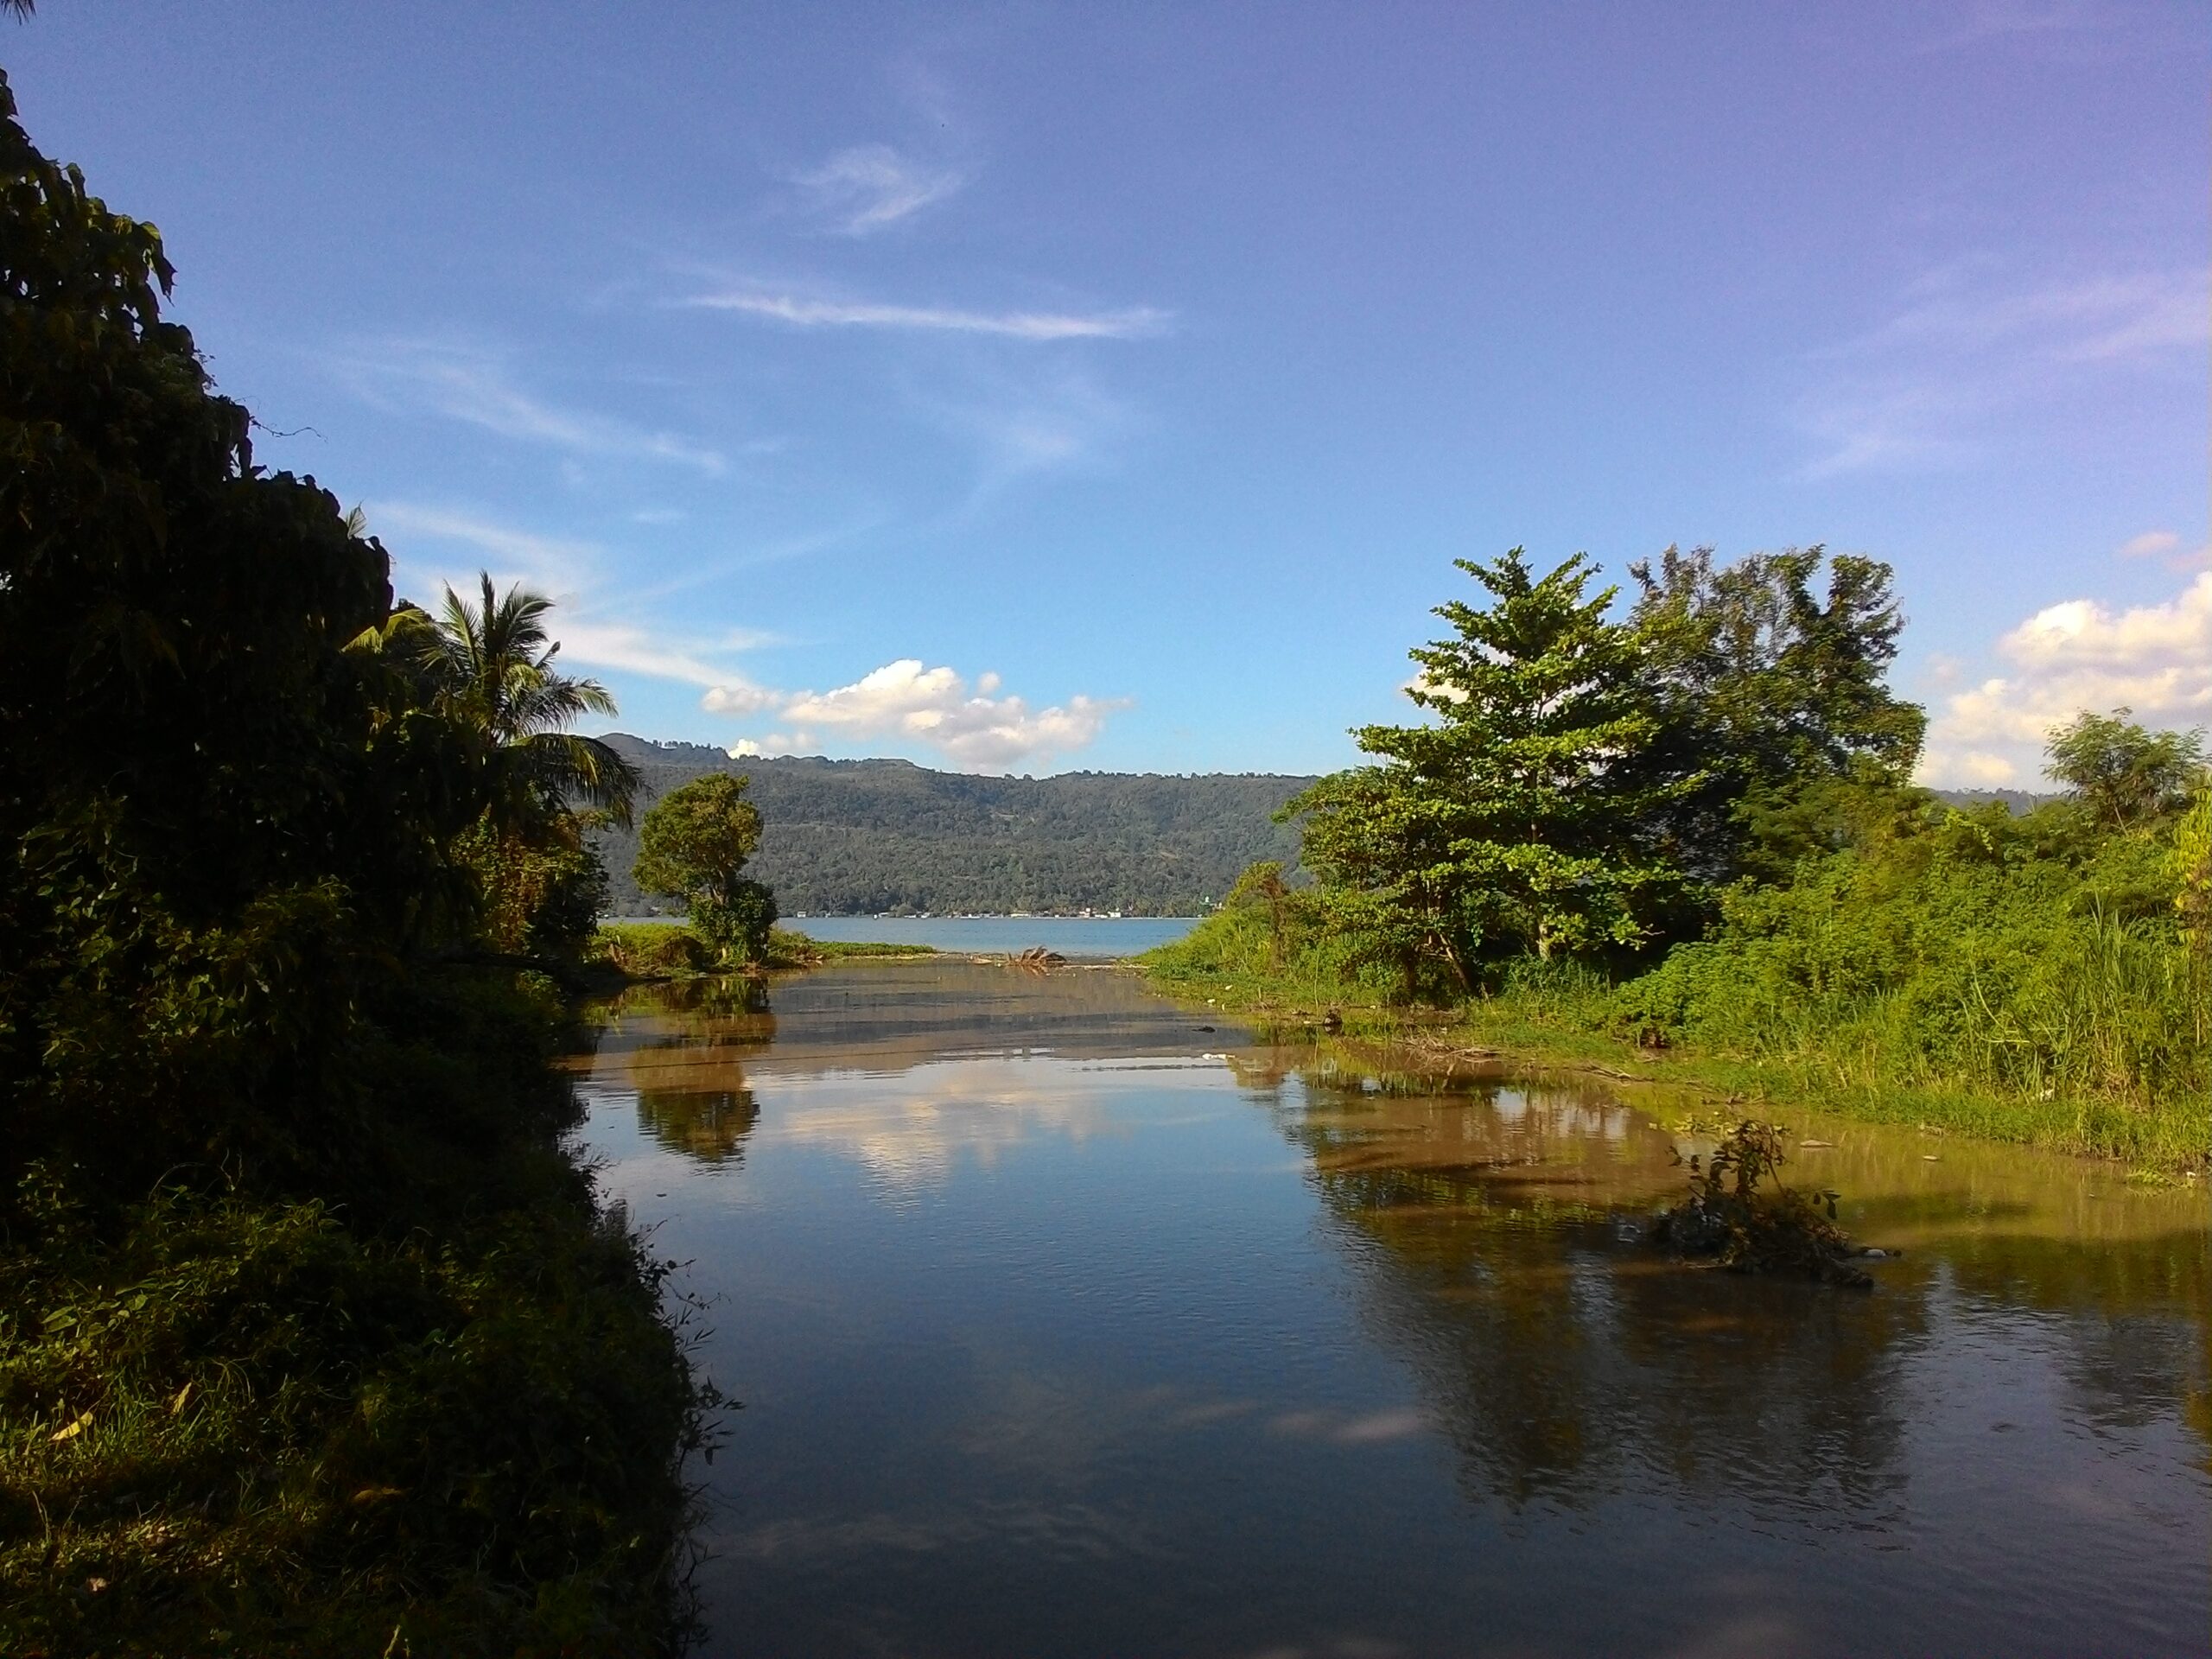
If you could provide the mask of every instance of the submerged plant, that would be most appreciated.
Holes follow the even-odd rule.
[[[1683,1202],[1660,1213],[1650,1236],[1680,1255],[1705,1256],[1735,1272],[1796,1269],[1828,1282],[1866,1287],[1872,1281],[1852,1262],[1854,1249],[1834,1221],[1836,1193],[1823,1191],[1817,1198],[1782,1184],[1776,1173],[1784,1159],[1782,1126],[1744,1120],[1720,1138],[1709,1156],[1675,1154],[1689,1170],[1688,1192]]]

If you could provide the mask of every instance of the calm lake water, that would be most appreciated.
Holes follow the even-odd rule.
[[[2212,1396],[2208,1396],[2212,1236],[2201,1192],[2142,1190],[2103,1166],[1849,1123],[1793,1121],[1791,1177],[1840,1190],[1842,1220],[1862,1241],[1903,1249],[1871,1294],[1684,1269],[1653,1258],[1627,1235],[1679,1179],[1668,1157],[1681,1101],[1469,1069],[1449,1079],[1402,1075],[1388,1052],[1267,1041],[1156,1000],[1105,969],[1037,973],[953,962],[855,965],[776,983],[764,1011],[713,989],[645,988],[617,1004],[579,1076],[604,1182],[714,1303],[701,1360],[740,1409],[711,1467],[703,1587],[715,1653],[792,1656],[2202,1654],[2212,1627]]]
[[[1196,924],[1196,918],[1048,918],[976,917],[930,918],[810,917],[790,918],[785,925],[820,940],[921,944],[952,953],[1014,954],[1036,944],[1070,957],[1109,958],[1134,956],[1184,937]]]

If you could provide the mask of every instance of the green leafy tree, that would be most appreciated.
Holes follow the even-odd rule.
[[[1862,798],[1894,793],[1907,785],[1924,735],[1925,711],[1892,694],[1885,679],[1904,620],[1887,563],[1813,546],[1716,563],[1712,549],[1667,550],[1657,561],[1630,565],[1639,592],[1633,619],[1649,643],[1651,670],[1668,697],[1668,732],[1663,742],[1681,770],[1703,769],[1706,781],[1669,810],[1672,840],[1688,868],[1713,883],[1745,874],[1781,880],[1801,856],[1828,850],[1853,834],[1855,822],[1886,810]]]
[[[2127,719],[2132,711],[2123,707],[2105,716],[2084,710],[2072,721],[2051,732],[2046,747],[2046,774],[2066,785],[2101,824],[2118,831],[2183,809],[2204,769],[2202,734],[2197,731],[2153,733]]]
[[[1586,593],[1594,569],[1580,554],[1539,578],[1517,548],[1494,563],[1458,562],[1488,593],[1486,607],[1456,601],[1437,608],[1454,635],[1410,652],[1421,671],[1408,693],[1434,720],[1416,727],[1367,726],[1355,734],[1363,750],[1383,761],[1325,779],[1292,804],[1309,815],[1303,859],[1308,868],[1380,898],[1467,987],[1483,958],[1529,951],[1543,957],[1644,943],[1681,904],[1688,883],[1662,839],[1667,811],[1705,781],[1665,753],[1666,722],[1644,633],[1605,618],[1618,590]]]
[[[1256,907],[1265,914],[1268,928],[1270,972],[1280,972],[1284,965],[1290,917],[1294,894],[1285,879],[1281,865],[1276,861],[1260,861],[1244,869],[1224,902],[1224,908]]]
[[[766,887],[744,876],[743,868],[758,848],[761,832],[760,813],[745,797],[748,780],[741,775],[712,773],[685,783],[653,804],[642,821],[634,875],[639,888],[677,900],[689,908],[693,929],[720,959],[756,963],[763,959],[777,913],[773,896]]]

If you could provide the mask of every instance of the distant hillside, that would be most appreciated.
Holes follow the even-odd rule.
[[[817,758],[733,759],[711,746],[652,742],[618,733],[606,740],[641,769],[650,799],[709,771],[744,772],[765,822],[762,851],[749,871],[773,888],[785,914],[1119,911],[1132,914],[1192,914],[1221,898],[1247,863],[1269,857],[1294,866],[1299,848],[1295,827],[1274,823],[1271,815],[1312,779],[1268,774],[1163,775],[1077,772],[1037,779],[950,774],[888,759],[838,762]],[[601,838],[618,914],[645,914],[652,905],[631,882],[635,834],[609,831]]]
[[[1974,789],[1937,789],[1929,792],[1942,804],[1962,810],[1971,810],[1997,801],[2002,801],[2014,816],[2022,816],[2042,805],[2063,798],[2063,795],[2056,793],[2039,793],[2008,789],[1985,790]]]

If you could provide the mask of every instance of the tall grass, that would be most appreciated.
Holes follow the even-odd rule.
[[[1499,961],[1477,997],[1441,997],[1478,1041],[1548,1054],[1632,1056],[1676,1076],[1699,1071],[1732,1087],[1787,1093],[1872,1117],[1928,1122],[2170,1167],[2203,1166],[2212,1147],[2212,1070],[2209,1070],[2203,964],[2177,919],[2172,825],[2124,836],[2101,835],[2063,808],[2015,822],[1954,815],[1892,841],[1809,861],[1789,884],[1734,890],[1712,933],[1626,976],[1573,962]],[[1257,906],[1222,912],[1145,963],[1161,988],[1252,1008],[1389,1006],[1424,989],[1347,930],[1328,926],[1324,895],[1299,894],[1280,936]]]

